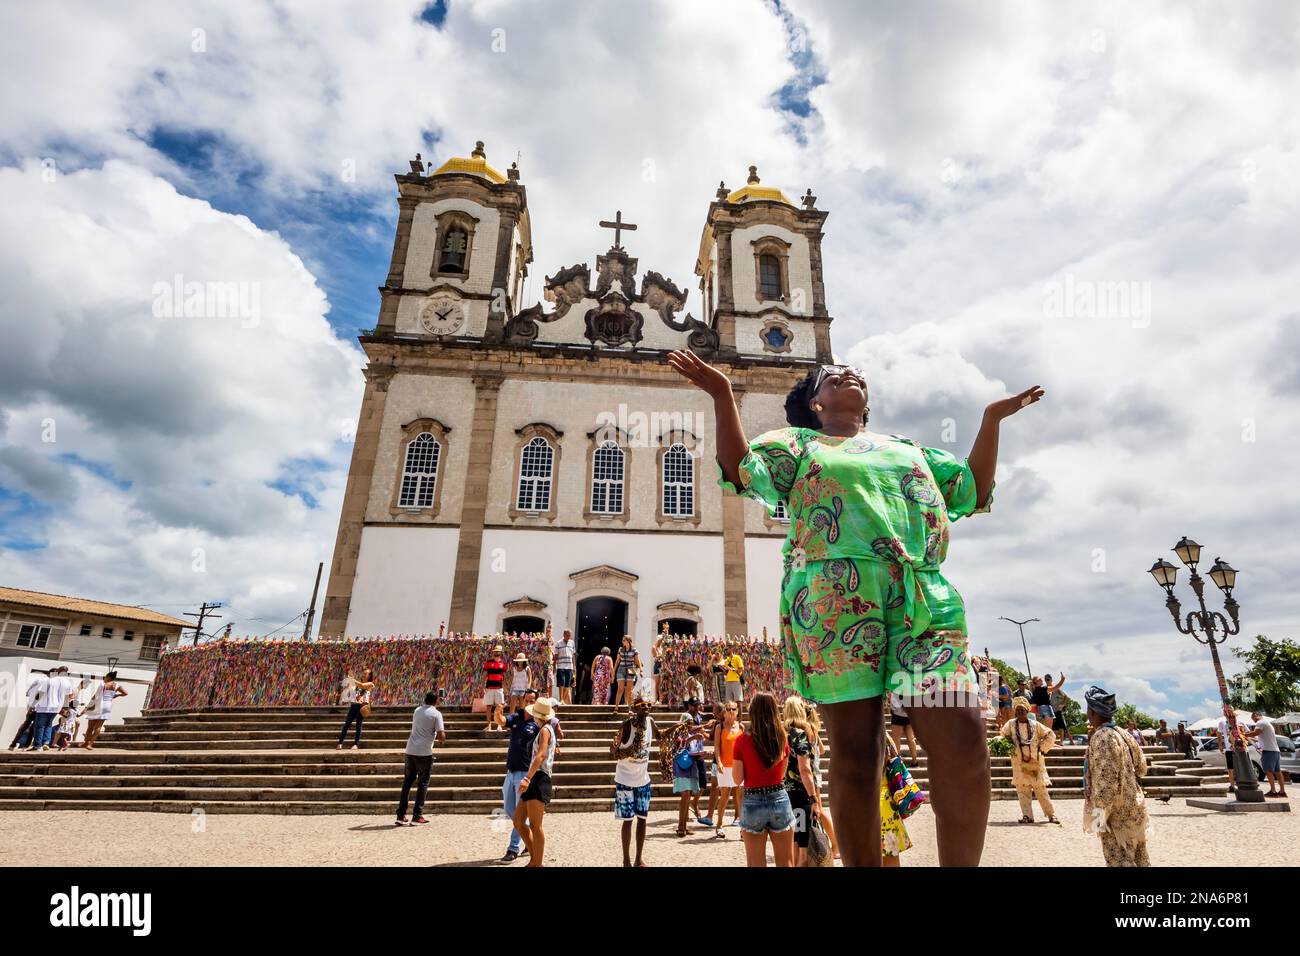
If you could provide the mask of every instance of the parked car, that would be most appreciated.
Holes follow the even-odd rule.
[[[1293,778],[1300,774],[1300,745],[1293,739],[1278,735],[1277,739],[1281,755],[1281,769]],[[1220,747],[1220,737],[1209,737],[1202,742],[1196,754],[1207,766],[1228,769],[1225,756]],[[1260,752],[1256,741],[1250,741],[1247,748],[1258,781],[1264,779],[1261,763]]]

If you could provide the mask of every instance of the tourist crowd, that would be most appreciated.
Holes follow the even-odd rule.
[[[71,747],[82,730],[81,721],[84,716],[86,721],[82,746],[88,750],[93,749],[105,723],[111,716],[114,701],[128,692],[117,681],[117,671],[109,671],[99,683],[89,678],[78,680],[72,677],[67,666],[59,665],[46,672],[36,672],[27,690],[25,718],[9,745],[9,750],[50,751],[64,752]],[[88,687],[93,688],[87,703],[82,703],[81,694]]]

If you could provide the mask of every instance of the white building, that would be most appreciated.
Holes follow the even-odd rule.
[[[543,282],[547,303],[520,308],[519,296],[533,256],[527,196],[514,166],[504,176],[488,164],[481,142],[471,155],[427,170],[417,157],[409,174],[397,176],[399,220],[376,328],[360,339],[370,362],[320,631],[322,636],[436,633],[444,620],[454,632],[573,628],[581,661],[630,632],[644,655],[664,621],[676,632],[777,633],[780,551],[787,524],[716,485],[712,404],[665,364],[667,350],[689,347],[731,376],[748,435],[784,425],[784,395],[815,363],[832,361],[820,253],[825,217],[809,191],[797,207],[778,189],[761,185],[753,167],[743,189],[720,188],[705,212],[696,268],[705,318],[682,314],[687,296],[671,279],[639,268],[619,213],[614,245],[594,261],[561,268]]]
[[[89,702],[89,690],[111,669],[115,669],[128,695],[115,702],[111,724],[141,713],[163,646],[177,644],[182,629],[191,626],[188,622],[150,609],[0,586],[0,698],[5,706],[0,716],[0,746],[7,746],[25,718],[27,688],[35,675],[66,664],[74,678],[91,682],[81,696],[82,702]]]

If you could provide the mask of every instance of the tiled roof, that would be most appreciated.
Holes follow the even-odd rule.
[[[86,599],[0,586],[0,604],[4,602],[74,614],[82,614],[116,618],[126,620],[186,627],[192,626],[190,622],[143,608]]]

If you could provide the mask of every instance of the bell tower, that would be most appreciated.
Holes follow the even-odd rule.
[[[505,175],[487,163],[485,144],[480,141],[468,157],[452,157],[435,170],[417,154],[408,174],[397,176],[399,215],[388,277],[380,290],[382,299],[376,332],[441,339],[470,338],[492,342],[501,340],[507,320],[515,313],[532,254],[531,230],[526,193],[514,163]]]
[[[828,214],[816,208],[816,199],[809,188],[798,208],[780,189],[762,185],[755,166],[750,166],[746,186],[731,192],[720,182],[715,201],[710,204],[700,243],[696,267],[706,315],[719,336],[721,353],[750,358],[793,358],[826,362],[832,361],[829,333],[831,318],[826,309],[821,250],[822,226]]]

